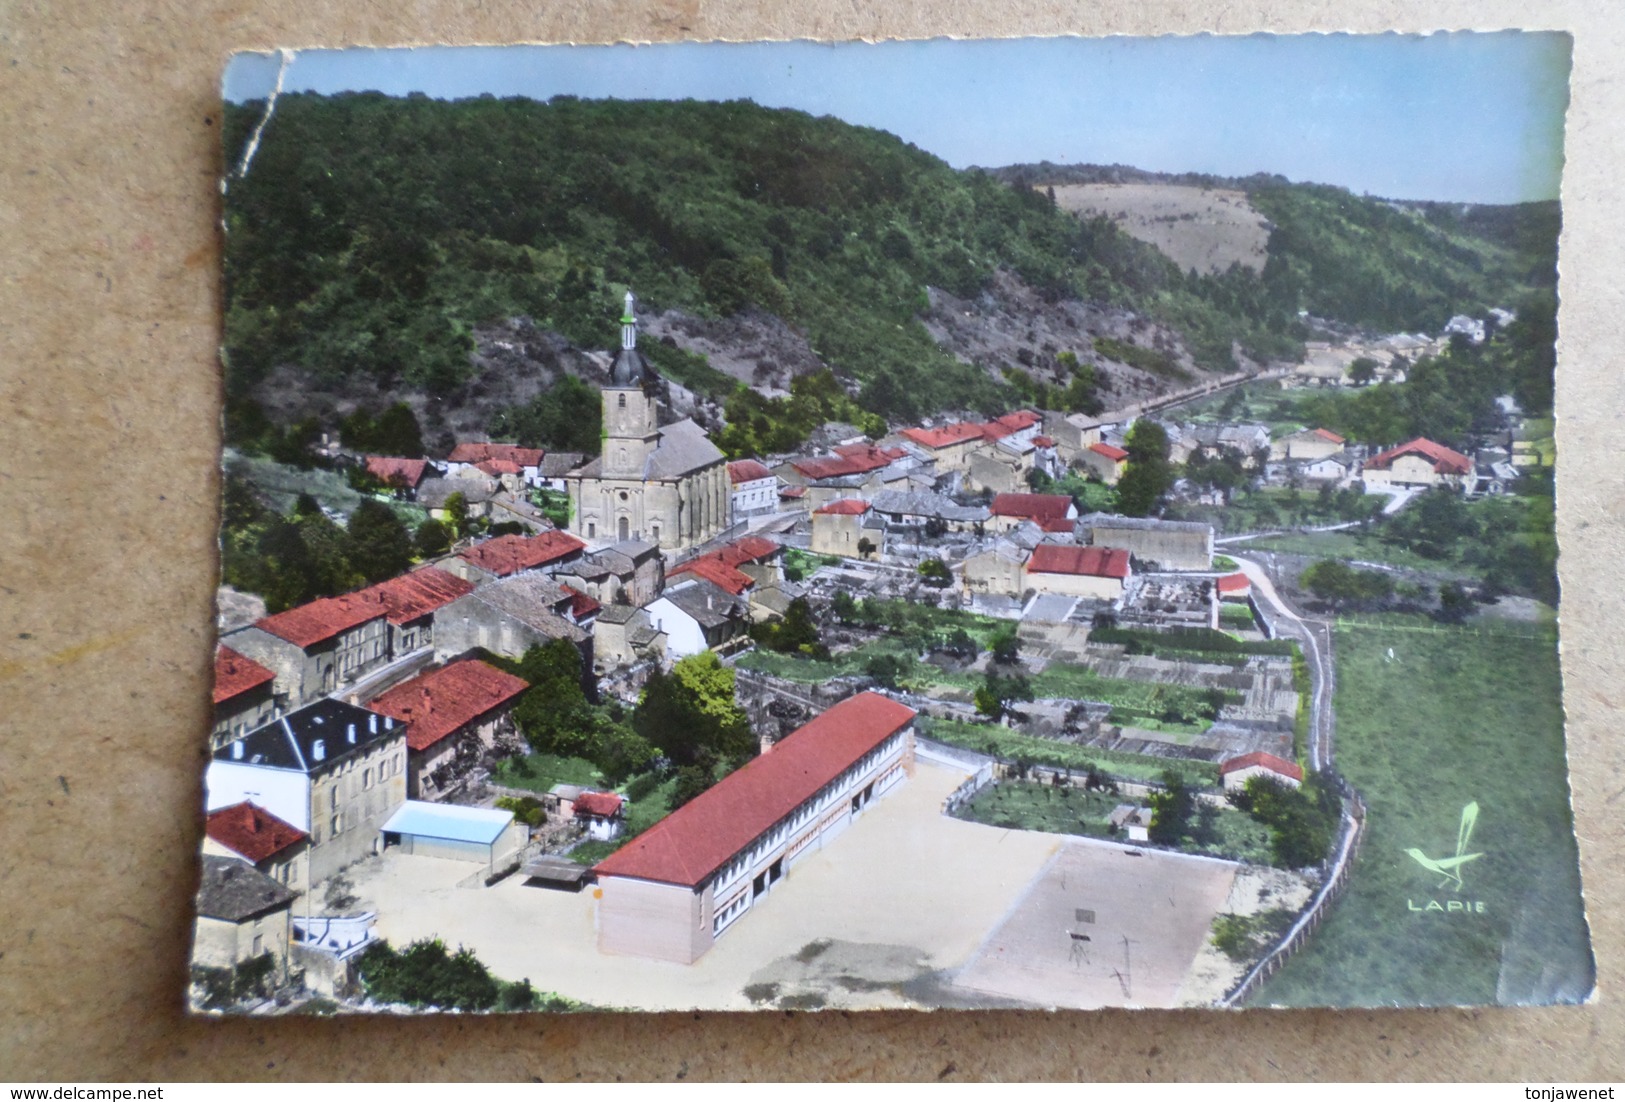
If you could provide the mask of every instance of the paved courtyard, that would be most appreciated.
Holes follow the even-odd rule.
[[[633,1009],[745,1009],[764,1006],[856,1008],[1029,1003],[1079,1005],[1061,988],[990,963],[1002,952],[1030,947],[1049,970],[1054,906],[1070,908],[1082,877],[1099,877],[1100,888],[1089,892],[1104,932],[1131,921],[1136,929],[1134,996],[1131,1000],[1098,982],[1100,1004],[1172,1005],[1172,992],[1205,933],[1214,908],[1195,913],[1211,893],[1207,880],[1222,877],[1215,908],[1228,890],[1229,873],[1182,861],[1165,876],[1158,857],[1126,858],[1117,847],[1083,847],[1054,835],[1007,830],[943,817],[941,802],[967,775],[960,769],[921,762],[914,777],[877,803],[826,848],[804,860],[692,966],[598,952],[593,890],[576,894],[529,886],[514,876],[490,888],[457,888],[471,869],[466,863],[389,853],[353,867],[350,876],[361,907],[378,911],[378,932],[397,946],[431,935],[472,949],[497,974],[597,1006]],[[1146,914],[1155,899],[1167,909],[1169,892],[1180,901],[1172,916]],[[1154,944],[1165,935],[1178,941],[1162,965]],[[1103,967],[1107,954],[1103,943],[1094,949]],[[1135,872],[1157,871],[1142,884]]]

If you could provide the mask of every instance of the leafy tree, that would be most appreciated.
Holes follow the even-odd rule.
[[[710,765],[694,764],[684,766],[678,770],[670,801],[670,806],[673,812],[706,791],[715,784],[714,768]]]
[[[867,537],[860,537],[857,547],[860,557],[867,558],[873,555],[878,549],[876,545]]]
[[[449,528],[441,522],[430,518],[422,522],[416,530],[414,541],[418,555],[425,559],[437,557],[449,551],[452,537]]]
[[[1371,604],[1385,600],[1393,595],[1394,584],[1390,576],[1382,571],[1357,569],[1339,560],[1319,560],[1303,571],[1299,579],[1300,584],[1316,596],[1330,603],[1335,607],[1347,604]]]
[[[1375,359],[1362,356],[1355,359],[1349,364],[1349,372],[1351,380],[1358,385],[1363,386],[1372,382],[1380,365]]]
[[[444,501],[445,522],[455,538],[462,538],[470,534],[472,529],[467,498],[461,491],[452,493]]]
[[[857,602],[848,591],[842,589],[836,591],[831,603],[831,610],[841,624],[852,624],[858,615]]]
[[[1029,701],[1035,698],[1030,683],[1025,676],[1017,675],[1006,677],[990,671],[986,675],[982,685],[975,690],[973,698],[977,711],[995,722],[1008,714],[1010,704],[1017,701]]]
[[[749,757],[756,746],[747,715],[736,703],[734,671],[722,665],[714,653],[708,651],[679,660],[668,675],[657,670],[648,680],[633,718],[633,729],[679,766],[698,764],[704,759],[741,760]]]
[[[515,722],[533,751],[592,759],[599,749],[599,727],[583,688],[583,657],[574,644],[562,638],[528,648],[513,672],[530,685],[512,712]]]
[[[1003,665],[1015,664],[1019,657],[1019,636],[1015,627],[1004,627],[989,639],[989,647],[994,662]]]
[[[828,648],[822,644],[816,621],[813,617],[810,604],[805,597],[796,597],[790,602],[782,618],[776,622],[765,622],[754,625],[751,630],[752,637],[769,648],[784,653],[800,653],[821,657],[828,656]]]
[[[912,668],[912,663],[902,656],[889,654],[876,654],[869,658],[864,667],[865,674],[873,679],[884,688],[896,690]]]
[[[938,558],[927,558],[918,565],[917,572],[926,585],[941,588],[948,586],[952,583],[952,575],[948,567]]]
[[[1196,803],[1195,796],[1186,785],[1182,775],[1170,770],[1164,772],[1160,779],[1161,787],[1149,796],[1148,801],[1152,811],[1152,820],[1148,830],[1149,840],[1160,845],[1174,845],[1185,839],[1189,833]]]
[[[1272,860],[1281,867],[1301,868],[1324,860],[1330,848],[1340,813],[1336,796],[1311,773],[1298,788],[1260,774],[1249,779],[1241,793],[1230,796],[1230,801],[1271,829]]]
[[[370,946],[355,960],[356,971],[367,996],[380,1003],[397,1003],[448,1010],[485,1011],[495,1007],[504,994],[504,985],[492,976],[471,950],[461,947],[453,954],[440,939],[422,939],[397,952],[385,939]]]
[[[1451,581],[1443,584],[1439,591],[1439,609],[1436,617],[1444,623],[1457,624],[1464,622],[1474,609],[1474,601],[1465,588],[1459,582]]]
[[[350,516],[347,529],[350,560],[369,584],[397,576],[410,567],[413,555],[413,542],[404,525],[387,505],[371,500],[363,500]]]
[[[495,415],[487,427],[493,437],[513,439],[522,445],[592,453],[598,451],[601,443],[602,415],[600,393],[578,377],[566,374],[524,406],[507,408]]]
[[[1124,471],[1117,485],[1117,507],[1126,516],[1147,516],[1155,510],[1173,483],[1173,475],[1169,460],[1170,445],[1165,430],[1153,421],[1143,418],[1136,421],[1125,439],[1125,450],[1129,453]]]

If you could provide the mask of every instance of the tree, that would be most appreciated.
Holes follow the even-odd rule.
[[[1152,810],[1152,820],[1148,830],[1149,840],[1160,845],[1173,845],[1185,838],[1190,829],[1190,821],[1195,809],[1195,797],[1186,786],[1182,776],[1170,770],[1161,774],[1161,788],[1149,796],[1148,801]]]
[[[633,729],[678,765],[698,764],[703,758],[734,760],[749,758],[756,745],[748,717],[735,700],[735,678],[732,670],[722,665],[714,653],[708,651],[679,660],[668,675],[656,670],[649,678],[633,718]]]
[[[347,530],[350,561],[370,585],[400,575],[412,565],[413,544],[405,526],[387,505],[373,500],[363,500],[349,518]]]
[[[485,1011],[495,1006],[502,993],[502,986],[470,950],[460,947],[453,955],[439,939],[426,939],[412,942],[405,950],[396,952],[385,939],[370,946],[356,960],[356,971],[369,998],[381,1003],[403,1003],[415,1006],[468,1011]]]
[[[838,621],[843,624],[851,624],[858,615],[857,602],[847,590],[842,589],[837,591],[832,599],[831,608]]]
[[[877,654],[870,657],[864,667],[865,674],[873,679],[884,688],[895,690],[910,670],[911,664],[904,656],[888,654]]]
[[[782,653],[802,653],[820,657],[827,656],[829,650],[821,642],[817,624],[813,616],[810,604],[805,597],[797,597],[790,602],[782,618],[777,622],[765,622],[753,626],[751,630],[752,637],[769,648]]]
[[[715,782],[713,766],[695,764],[684,766],[678,770],[670,801],[670,808],[674,811],[686,804],[713,786]]]
[[[1339,560],[1326,559],[1316,562],[1302,572],[1298,582],[1320,599],[1327,601],[1335,607],[1348,603],[1362,604],[1380,602],[1392,596],[1395,587],[1392,579],[1384,572],[1357,569]]]
[[[1349,372],[1351,380],[1357,385],[1363,386],[1369,384],[1374,378],[1379,365],[1375,359],[1362,356],[1355,359],[1349,364]]]
[[[867,537],[861,537],[858,542],[857,549],[861,558],[867,558],[874,554],[878,549],[876,545]]]
[[[1444,623],[1459,624],[1466,620],[1473,610],[1474,601],[1465,588],[1458,582],[1451,581],[1443,584],[1439,591],[1439,609],[1436,617]]]
[[[431,518],[421,522],[416,531],[414,541],[419,557],[426,559],[443,555],[449,550],[452,536],[447,526],[441,522]]]
[[[946,587],[952,583],[952,575],[949,569],[941,559],[933,558],[927,558],[918,565],[917,572],[926,585],[938,588]]]
[[[455,538],[462,538],[469,534],[471,530],[469,510],[467,497],[459,490],[446,497],[444,504],[445,522]]]
[[[990,638],[989,647],[994,662],[1003,665],[1015,664],[1019,657],[1019,636],[1016,628],[1008,627],[1002,629]]]
[[[1169,443],[1165,429],[1148,419],[1138,419],[1125,438],[1125,449],[1128,453],[1127,463],[1117,486],[1117,505],[1120,512],[1129,516],[1147,516],[1155,510],[1174,481],[1169,460]]]
[[[1035,698],[1030,683],[1025,676],[1017,675],[1006,677],[990,671],[985,677],[983,684],[975,690],[973,699],[978,712],[995,721],[1002,719],[1008,712],[1010,703],[1017,701],[1030,701]]]
[[[583,661],[580,651],[567,639],[560,638],[528,648],[517,665],[515,674],[530,685],[513,710],[514,721],[534,752],[593,759],[599,750],[598,725],[582,685]]]

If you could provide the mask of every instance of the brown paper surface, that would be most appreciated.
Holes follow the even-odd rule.
[[[779,3],[703,2],[363,4],[37,0],[0,8],[0,842],[0,1080],[363,1079],[1410,1079],[1585,1080],[1625,1078],[1620,800],[1624,797],[1617,556],[1625,547],[1625,465],[1618,461],[1625,381],[1612,353],[1621,339],[1619,142],[1625,125],[1625,16],[1598,2],[1159,2],[876,5],[844,0]],[[219,434],[218,85],[227,55],[240,48],[458,42],[970,36],[1029,34],[1504,28],[1570,29],[1576,38],[1564,179],[1558,420],[1563,653],[1574,803],[1601,992],[1589,1007],[1441,1011],[759,1014],[204,1020],[183,1014],[211,656]]]

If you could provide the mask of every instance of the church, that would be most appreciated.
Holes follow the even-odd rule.
[[[612,365],[610,382],[601,390],[603,441],[600,457],[566,476],[571,508],[570,531],[590,541],[613,542],[642,539],[670,552],[681,551],[718,537],[731,525],[731,488],[724,455],[692,419],[659,426],[656,394],[660,378],[636,348],[637,332],[633,294],[626,293],[621,345]]]

